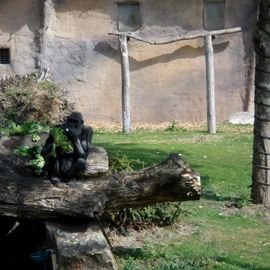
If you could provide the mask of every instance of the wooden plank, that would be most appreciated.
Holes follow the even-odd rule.
[[[130,97],[130,77],[129,62],[128,53],[127,36],[120,36],[119,39],[119,44],[121,55],[121,64],[122,84],[122,111],[123,131],[125,133],[130,133],[131,131],[131,115],[130,110],[131,112]]]
[[[205,49],[206,69],[206,76],[207,96],[207,114],[208,132],[212,134],[212,133],[216,133],[216,122],[215,101],[215,90],[214,59],[214,53],[212,41],[212,36],[208,34],[205,38]]]

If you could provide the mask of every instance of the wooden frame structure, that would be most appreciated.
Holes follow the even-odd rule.
[[[235,27],[226,29],[210,31],[200,31],[196,33],[192,34],[186,34],[175,38],[160,42],[147,40],[133,33],[127,32],[112,32],[108,35],[114,35],[119,37],[119,43],[121,58],[122,86],[122,124],[124,133],[130,133],[132,128],[131,123],[131,106],[130,101],[131,91],[130,74],[128,52],[128,46],[127,42],[128,38],[147,43],[151,45],[163,45],[181,41],[195,39],[200,38],[204,38],[205,49],[206,69],[206,77],[207,99],[207,114],[208,132],[212,134],[212,133],[216,133],[216,121],[215,98],[215,86],[214,63],[214,52],[212,40],[212,36],[221,35],[234,33],[242,31],[241,27]]]

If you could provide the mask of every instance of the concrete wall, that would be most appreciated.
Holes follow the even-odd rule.
[[[7,74],[5,75],[20,74],[20,75],[31,72],[38,67],[38,55],[40,51],[39,44],[39,31],[42,27],[42,13],[43,5],[42,1],[32,0],[0,0],[1,7],[0,10],[0,47],[10,48],[11,60],[11,65],[0,65],[0,75]]]
[[[82,111],[86,118],[90,120],[111,121],[121,121],[121,83],[120,62],[117,37],[113,36],[107,36],[107,32],[117,31],[117,5],[115,1],[105,0],[45,0],[43,34],[41,40],[41,51],[38,65],[50,68],[54,75],[56,81],[60,82],[70,91],[70,95],[76,103],[77,109]],[[199,121],[206,120],[206,104],[204,46],[203,39],[180,42],[168,45],[154,46],[132,40],[129,43],[132,95],[132,122],[185,121]],[[217,120],[222,121],[227,119],[232,112],[247,109],[252,110],[252,69],[253,60],[252,35],[256,22],[256,0],[226,0],[226,27],[243,26],[243,32],[219,37],[214,40],[216,77]],[[195,31],[203,28],[202,23],[202,5],[200,0],[141,0],[141,28],[138,34],[150,40],[166,40],[172,37],[178,36],[188,31]],[[22,17],[28,18],[23,28],[32,37],[40,25],[39,6],[36,0],[4,1],[8,9],[16,10],[19,21],[23,21]],[[27,57],[34,60],[26,64],[22,64],[18,52],[12,56],[16,63],[12,69],[20,73],[35,67],[35,55],[29,47],[23,45]],[[13,24],[8,20],[3,20],[0,10],[0,30],[5,25],[4,33],[9,33],[8,26]],[[31,15],[21,16],[22,8],[13,9],[15,5],[23,5],[24,14],[28,14],[30,5]],[[24,41],[25,45],[30,45],[30,38]],[[19,37],[20,32],[16,31],[16,41]]]

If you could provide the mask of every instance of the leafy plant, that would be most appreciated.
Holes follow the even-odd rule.
[[[43,157],[39,154],[37,154],[34,159],[31,159],[28,164],[29,165],[34,169],[34,171],[37,175],[41,175],[43,172],[43,168],[45,164],[45,161]]]
[[[170,132],[178,132],[180,131],[185,132],[188,130],[186,129],[178,126],[176,121],[173,121],[171,125],[172,126],[167,127],[165,130],[165,131]]]
[[[41,145],[37,145],[33,147],[25,146],[18,147],[14,152],[15,154],[27,157],[30,159],[27,163],[27,165],[31,167],[37,175],[39,175],[43,173],[43,168],[45,164],[45,162],[42,156],[41,155],[42,147]]]
[[[161,226],[168,225],[174,223],[183,211],[179,203],[164,203],[137,209],[127,208],[115,213],[112,213],[110,216],[111,221],[118,228],[131,226],[139,230],[144,227],[150,226],[154,224]],[[122,154],[119,153],[109,156],[109,167],[110,173],[113,173],[121,171],[132,172],[134,169],[134,167],[144,167],[146,164],[138,159],[128,159],[128,157]]]
[[[35,141],[35,142],[40,140],[39,133],[44,132],[48,132],[49,130],[49,126],[38,122],[28,122],[21,124],[16,124],[15,122],[11,122],[6,125],[7,126],[2,128],[1,133],[3,135],[11,136],[16,135],[25,135],[29,134],[32,135],[32,140]]]
[[[116,153],[116,154],[109,156],[109,169],[110,173],[116,173],[114,172],[124,171],[131,172],[133,171],[135,166],[139,166],[143,168],[145,164],[145,163],[138,159],[128,159],[127,156],[123,155],[119,153]]]
[[[69,152],[73,151],[73,147],[67,137],[64,133],[62,129],[57,127],[55,127],[51,129],[50,133],[52,136],[54,141],[53,148],[53,156],[56,157],[56,153],[55,151],[56,147],[61,147],[65,152]]]
[[[142,208],[135,209],[131,208],[127,208],[115,213],[111,214],[111,217],[113,224],[120,228],[123,227],[132,227],[138,230],[148,227],[153,225],[164,226],[170,225],[177,221],[181,214],[186,214],[187,212],[183,210],[180,203],[158,203],[153,206],[149,206]]]
[[[30,159],[26,164],[33,169],[35,173],[39,175],[43,173],[43,168],[45,164],[44,158],[40,155],[43,147],[41,145],[37,145],[32,147],[28,146],[22,146],[15,149],[14,153],[26,157]],[[32,134],[32,141],[36,142],[40,140],[39,132],[44,131],[48,131],[49,127],[45,125],[38,123],[33,122],[29,122],[22,125],[19,125],[12,122],[9,128],[5,129],[6,134],[11,135],[21,135]],[[53,137],[54,141],[52,152],[52,155],[56,156],[56,147],[61,147],[65,152],[69,152],[73,150],[73,147],[67,137],[64,133],[63,130],[57,127],[53,127],[50,132]]]

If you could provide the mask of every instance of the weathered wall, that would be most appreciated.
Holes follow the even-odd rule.
[[[70,96],[75,100],[77,109],[82,111],[87,119],[91,120],[112,121],[121,121],[121,85],[120,62],[117,37],[107,36],[108,32],[116,31],[117,19],[117,6],[115,1],[107,0],[45,0],[45,9],[44,32],[41,41],[40,66],[49,67],[56,79],[70,90]],[[203,40],[199,39],[191,41],[179,42],[170,45],[154,46],[132,40],[129,43],[132,95],[132,122],[152,122],[177,120],[182,121],[200,121],[206,119],[205,66]],[[226,0],[226,27],[243,26],[243,32],[216,38],[214,42],[215,56],[217,115],[218,121],[226,120],[232,112],[247,109],[252,109],[250,98],[253,90],[251,71],[253,50],[252,45],[252,34],[255,26],[256,16],[256,0]],[[141,26],[140,35],[150,39],[166,39],[177,36],[185,32],[202,29],[202,8],[201,1],[195,0],[141,0]],[[33,35],[35,27],[41,24],[36,16],[37,11],[32,10],[31,16],[25,16],[30,21],[36,23],[26,30]],[[20,65],[18,54],[13,54],[16,59],[16,66],[13,70],[19,72],[26,71],[34,67],[33,63],[25,65]],[[26,0],[20,1],[10,0],[2,2],[20,5],[24,2],[23,9],[27,9],[28,3],[33,7],[39,8],[35,0]],[[22,8],[11,9],[19,14],[15,17],[20,19]],[[0,13],[0,29],[2,30],[3,20]],[[32,51],[28,49],[27,55],[34,58]],[[13,23],[4,20],[6,27]],[[27,21],[24,25],[31,25]]]
[[[10,48],[11,58],[11,65],[0,65],[0,75],[7,74],[5,75],[20,74],[20,75],[31,72],[38,67],[39,41],[39,31],[42,27],[42,13],[43,5],[42,1],[32,0],[1,0],[0,17],[0,47]]]

